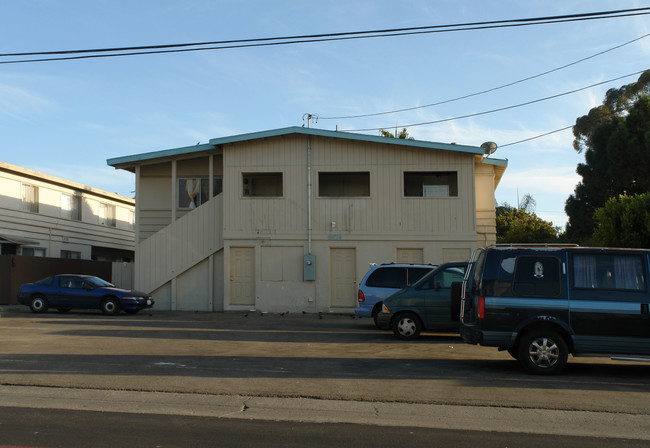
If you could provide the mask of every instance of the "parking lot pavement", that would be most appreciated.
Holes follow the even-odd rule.
[[[430,405],[478,406],[598,412],[606,411],[631,415],[650,415],[650,365],[617,363],[603,358],[571,359],[565,373],[557,377],[538,377],[525,374],[506,352],[463,344],[458,335],[428,333],[414,343],[396,340],[391,333],[377,330],[370,319],[358,319],[345,315],[233,313],[145,312],[135,315],[104,316],[97,312],[31,314],[26,307],[0,310],[0,385],[118,391],[142,391],[270,398],[335,400]]]

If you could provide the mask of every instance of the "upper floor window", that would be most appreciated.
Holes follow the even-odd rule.
[[[37,213],[39,212],[39,207],[38,188],[39,187],[27,184],[22,184],[22,210]]]
[[[128,221],[129,229],[133,230],[135,226],[135,214],[134,210],[129,210],[128,213]]]
[[[319,197],[370,197],[370,172],[319,172],[318,179]]]
[[[79,221],[81,219],[80,214],[80,208],[81,200],[80,196],[75,194],[71,194],[61,193],[61,217],[67,219]]]
[[[283,174],[280,172],[273,172],[271,173],[242,173],[242,183],[243,187],[242,194],[247,197],[283,197]]]
[[[192,209],[197,207],[208,201],[210,199],[209,190],[209,178],[178,178],[178,209]],[[216,196],[221,193],[223,189],[221,177],[215,177],[213,180],[213,196]]]
[[[115,206],[108,204],[100,203],[99,210],[99,224],[114,227],[116,227],[116,223]]]
[[[404,196],[409,197],[458,197],[458,179],[457,172],[453,171],[442,172],[430,171],[425,172],[404,172]]]

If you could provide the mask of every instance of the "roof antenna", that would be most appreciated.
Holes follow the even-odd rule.
[[[318,114],[305,113],[302,117],[303,123],[303,128],[305,119],[307,120],[307,127],[310,128],[311,121],[313,120],[314,124],[317,123],[318,119]]]

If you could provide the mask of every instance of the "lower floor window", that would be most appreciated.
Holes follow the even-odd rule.
[[[41,248],[27,247],[23,247],[22,250],[22,255],[25,256],[45,257],[45,249]]]
[[[76,251],[62,250],[61,249],[60,258],[69,259],[81,259],[81,253]]]

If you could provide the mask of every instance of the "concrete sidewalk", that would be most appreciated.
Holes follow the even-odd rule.
[[[344,423],[383,426],[393,426],[556,435],[625,439],[650,440],[650,420],[644,415],[614,414],[601,412],[526,409],[501,407],[417,404],[310,399],[306,398],[277,398],[230,395],[216,395],[50,388],[15,386],[0,386],[0,406],[148,414],[156,414],[319,423]]]

